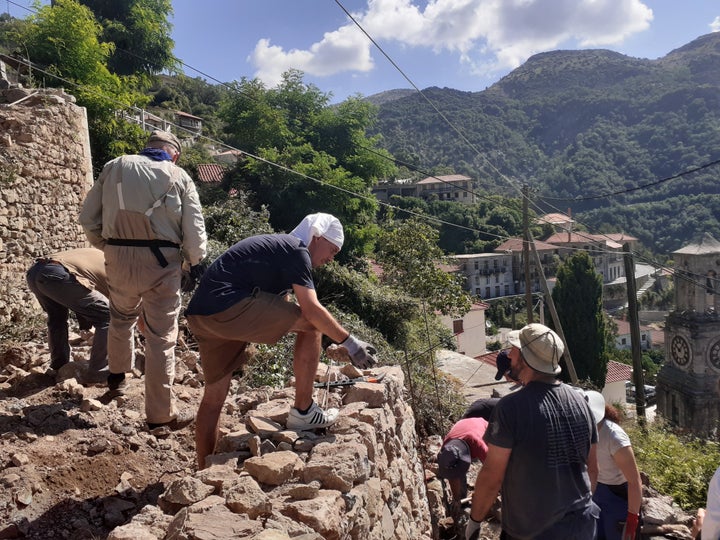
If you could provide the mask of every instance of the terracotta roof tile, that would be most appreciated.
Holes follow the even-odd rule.
[[[611,360],[608,362],[606,378],[605,382],[606,384],[614,382],[631,380],[633,370],[632,366]]]
[[[218,164],[199,164],[197,167],[198,181],[202,183],[218,183],[222,181],[226,172],[226,168]]]

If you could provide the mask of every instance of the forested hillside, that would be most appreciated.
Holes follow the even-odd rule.
[[[670,253],[704,231],[720,238],[720,190],[718,183],[720,152],[720,32],[706,35],[658,60],[636,59],[605,50],[559,51],[538,54],[485,91],[475,93],[435,88],[425,89],[424,94],[467,140],[463,140],[418,93],[379,103],[379,120],[374,129],[384,136],[384,146],[397,158],[423,170],[451,170],[477,178],[482,192],[507,193],[510,179],[528,183],[535,191],[539,211],[572,210],[575,217],[595,232],[621,229],[640,238],[644,245],[659,254]],[[700,168],[697,172],[670,178]]]

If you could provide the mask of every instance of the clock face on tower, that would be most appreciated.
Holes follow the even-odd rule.
[[[690,359],[690,347],[683,337],[679,336],[675,336],[670,344],[670,353],[673,359],[678,366],[686,366]]]
[[[716,369],[720,369],[720,341],[718,341],[710,348],[709,353],[709,360],[712,366],[716,368]]]

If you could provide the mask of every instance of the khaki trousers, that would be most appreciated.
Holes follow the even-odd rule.
[[[123,373],[131,371],[134,361],[134,329],[138,316],[142,316],[145,324],[145,410],[147,423],[165,423],[173,420],[177,416],[172,389],[175,372],[175,358],[174,353],[178,332],[178,317],[181,304],[180,290],[181,270],[181,255],[177,248],[160,248],[169,264],[163,269],[148,247],[108,246],[104,249],[110,300],[110,325],[108,337],[108,363],[111,373]]]

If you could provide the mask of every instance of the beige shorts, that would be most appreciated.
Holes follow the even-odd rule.
[[[300,307],[283,296],[257,291],[252,296],[244,299],[222,312],[211,315],[187,315],[188,326],[198,342],[201,362],[206,383],[216,383],[227,375],[244,366],[247,360],[245,352],[248,343],[273,344],[286,335],[302,316]]]

